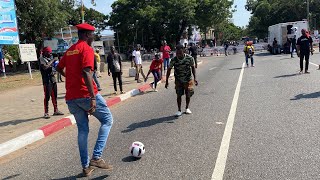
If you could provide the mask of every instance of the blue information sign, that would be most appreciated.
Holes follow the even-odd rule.
[[[14,0],[0,0],[0,44],[10,45],[14,44],[17,45],[19,44],[19,36],[17,22],[16,16],[15,5]]]

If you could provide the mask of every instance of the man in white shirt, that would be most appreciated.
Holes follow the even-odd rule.
[[[141,74],[145,80],[145,75],[143,71],[142,64],[142,60],[141,53],[140,48],[141,50],[141,46],[138,43],[136,50],[133,51],[132,55],[135,61],[136,67],[136,75],[135,79],[136,79],[138,83],[139,83],[143,82],[139,79],[139,75],[141,72]]]

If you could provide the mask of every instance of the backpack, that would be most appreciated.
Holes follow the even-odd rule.
[[[247,46],[245,47],[245,51],[248,55],[252,56],[254,51],[252,46]]]

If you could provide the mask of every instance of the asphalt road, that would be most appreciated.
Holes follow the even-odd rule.
[[[204,58],[203,64],[199,66],[198,75],[199,86],[195,88],[195,94],[191,102],[192,115],[184,115],[177,119],[173,115],[177,111],[173,81],[167,91],[162,84],[157,93],[149,92],[135,97],[111,109],[114,116],[114,125],[103,157],[114,165],[114,170],[110,172],[96,170],[90,179],[114,179],[119,180],[134,179],[142,179],[151,180],[156,179],[209,180],[217,169],[223,169],[223,179],[320,179],[319,156],[319,115],[318,108],[320,93],[319,72],[314,65],[310,65],[310,74],[297,75],[298,69],[298,59],[292,59],[288,56],[270,56],[263,54],[259,54],[255,57],[256,63],[256,68],[244,68],[239,98],[234,98],[244,57],[240,55],[223,58]],[[11,156],[0,164],[0,178],[5,179],[75,179],[81,171],[80,163],[76,141],[77,132],[76,127],[72,127]],[[145,144],[146,152],[142,159],[135,161],[129,156],[129,147],[133,141],[140,141]],[[98,121],[92,117],[91,122],[89,143],[92,150],[96,138],[99,125]],[[216,168],[216,162],[223,154],[227,155],[226,163],[221,163]],[[314,63],[320,63],[320,55],[316,55],[311,58]],[[234,119],[229,115],[232,109],[236,112]],[[231,136],[230,144],[225,138],[229,132]],[[227,143],[228,147],[220,148],[221,142]],[[231,108],[235,101],[237,109]],[[227,123],[232,125],[226,128]]]

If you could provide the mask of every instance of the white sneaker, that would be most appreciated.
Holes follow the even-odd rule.
[[[186,109],[185,113],[188,114],[192,114],[191,110],[189,109],[190,108]]]
[[[156,89],[152,90],[155,92],[158,92],[158,90]]]
[[[177,117],[181,116],[183,114],[181,113],[183,112],[179,111],[174,115]]]

